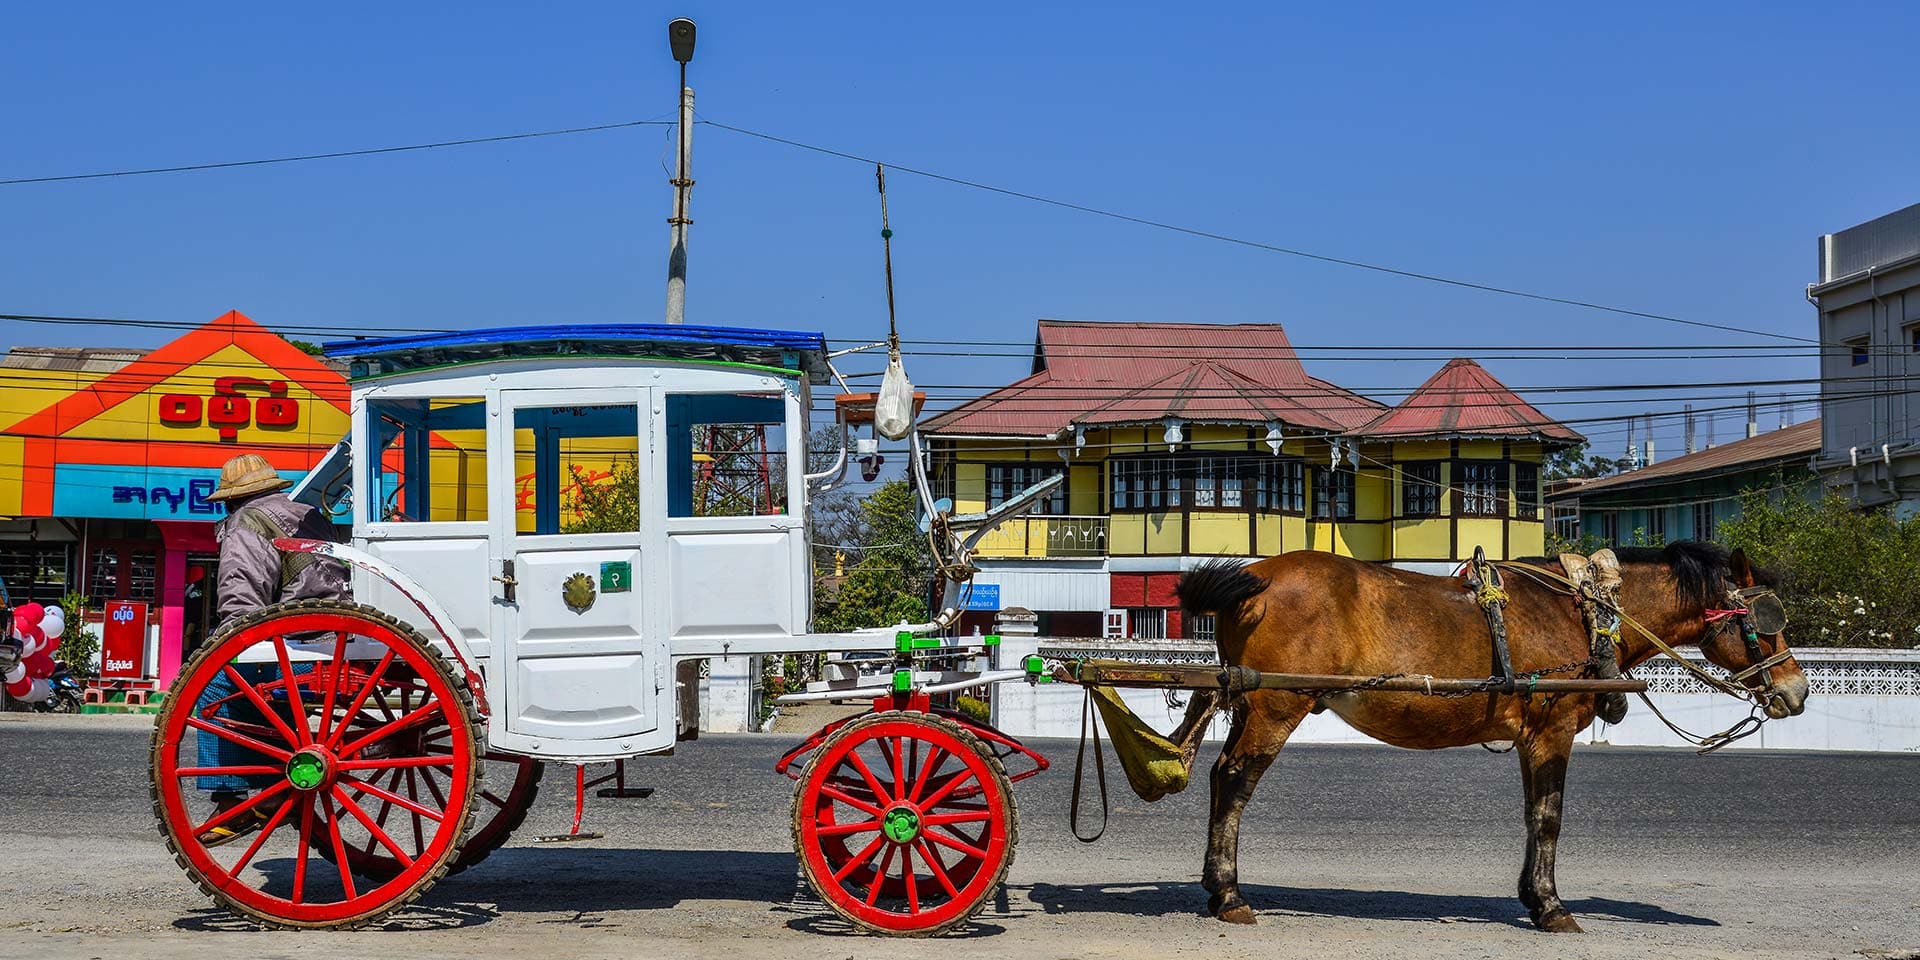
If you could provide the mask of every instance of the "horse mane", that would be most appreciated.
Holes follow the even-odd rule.
[[[1698,603],[1704,608],[1714,607],[1724,600],[1725,582],[1732,579],[1731,554],[1726,548],[1710,542],[1686,540],[1672,542],[1662,547],[1616,547],[1613,552],[1622,563],[1665,564],[1676,580],[1676,590],[1681,598]],[[1768,586],[1777,585],[1777,578],[1772,572],[1758,566],[1749,564],[1756,583]]]

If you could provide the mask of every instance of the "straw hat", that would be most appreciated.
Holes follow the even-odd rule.
[[[206,499],[217,502],[285,489],[294,486],[292,482],[280,476],[263,456],[255,454],[244,454],[232,457],[222,468],[218,488]]]

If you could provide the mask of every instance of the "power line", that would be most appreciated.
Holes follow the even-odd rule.
[[[711,120],[699,120],[703,124],[739,134],[865,164],[884,164],[888,169],[1010,197],[1168,231],[1286,255],[1444,285],[1622,315],[1804,343],[1821,343],[1815,339],[1694,320],[1573,298],[1555,296],[1388,266],[1381,264],[1301,250],[1137,216],[979,182],[769,134]]]
[[[92,173],[6,179],[0,181],[0,186],[101,179],[266,165],[395,153],[549,137],[573,135],[649,125],[672,125],[673,121],[661,120],[635,120],[578,127],[426,143],[268,158],[122,170]]]

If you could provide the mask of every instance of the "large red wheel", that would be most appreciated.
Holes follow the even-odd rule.
[[[820,745],[794,788],[793,827],[796,851],[810,886],[836,913],[859,927],[894,934],[925,937],[952,929],[974,916],[995,893],[1010,866],[1018,830],[1009,784],[998,760],[967,730],[944,717],[890,710],[848,723]]]
[[[531,758],[492,751],[485,754],[470,827],[458,855],[445,874],[451,877],[479,863],[503,845],[524,821],[537,796],[545,764]],[[395,769],[381,785],[390,791],[421,804],[442,803],[446,793],[447,778],[439,768],[419,768],[410,775]],[[354,873],[382,879],[398,876],[406,866],[369,833],[362,844],[345,849]],[[416,858],[421,850],[421,835],[407,830],[408,822],[418,815],[381,800],[374,812],[376,822]],[[443,726],[422,732],[422,750],[429,754],[447,754],[449,733]],[[325,846],[316,852],[331,860],[335,854]]]
[[[231,910],[273,926],[348,927],[375,921],[410,903],[444,875],[457,859],[472,810],[479,757],[479,723],[469,692],[426,641],[410,628],[373,608],[351,603],[300,601],[268,607],[224,627],[182,670],[156,723],[151,760],[153,804],[159,827],[179,863],[209,896]],[[336,868],[370,846],[384,852],[399,868],[392,872]],[[198,779],[222,777],[221,789],[247,791],[243,803],[218,811]],[[247,828],[236,840],[210,845],[211,832],[222,826]],[[420,785],[411,794],[392,788],[401,781]]]

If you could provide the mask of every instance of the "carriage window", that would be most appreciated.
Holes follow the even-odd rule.
[[[1440,463],[1436,462],[1410,462],[1402,466],[1402,515],[1408,517],[1434,517],[1439,515],[1441,499]]]
[[[669,517],[763,516],[788,514],[786,403],[780,391],[732,394],[682,394],[669,396],[666,403],[668,443]]]
[[[369,434],[379,455],[368,458],[369,482],[366,488],[375,499],[367,505],[371,522],[439,522],[482,521],[486,519],[486,401],[480,397],[436,399],[381,399],[368,402]]]
[[[1502,462],[1480,462],[1464,461],[1455,463],[1455,484],[1454,491],[1456,514],[1473,516],[1503,516],[1506,512],[1507,484],[1506,464]]]
[[[632,404],[601,404],[597,405],[521,407],[514,410],[515,521],[518,533],[535,535],[629,532],[641,530],[639,506],[639,406]]]

